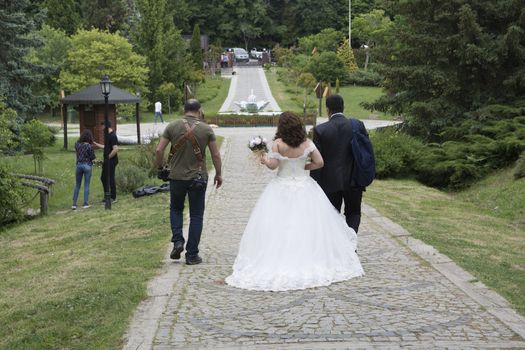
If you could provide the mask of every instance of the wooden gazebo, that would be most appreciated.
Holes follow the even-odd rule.
[[[67,105],[76,105],[79,114],[80,134],[85,129],[91,129],[95,141],[99,143],[104,143],[104,128],[103,124],[105,109],[105,102],[103,94],[101,92],[100,84],[95,84],[75,93],[65,97],[61,100],[63,113],[64,135],[64,148],[67,149],[68,142],[67,137]],[[116,104],[126,103],[133,103],[136,105],[135,112],[137,132],[137,141],[140,145],[140,120],[139,111],[140,97],[129,93],[113,85],[110,93],[108,97],[108,117],[111,122],[113,130],[117,131],[116,114]]]

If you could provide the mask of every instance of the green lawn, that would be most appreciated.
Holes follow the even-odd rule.
[[[171,236],[169,225],[169,193],[163,193],[135,199],[129,194],[119,193],[117,201],[108,212],[100,201],[103,197],[100,179],[100,168],[95,168],[91,184],[91,208],[72,211],[70,207],[74,184],[75,155],[73,151],[64,151],[59,144],[45,150],[48,158],[44,163],[44,176],[57,180],[50,202],[50,215],[29,221],[0,230],[0,339],[0,349],[121,349],[121,339],[139,302],[146,296],[146,284],[158,273]],[[32,159],[30,154],[6,159],[15,167],[17,172],[32,172]],[[122,146],[119,155],[120,164],[124,164],[135,151],[136,146]],[[158,179],[150,179],[147,183],[159,183]],[[33,204],[38,207],[38,199]]]
[[[339,93],[345,99],[345,114],[362,119],[383,119],[392,120],[393,116],[378,112],[371,112],[358,105],[362,102],[370,102],[382,95],[382,89],[377,87],[355,86],[342,86]],[[280,107],[284,111],[292,111],[298,113],[303,113],[304,90],[298,88],[292,83],[285,83],[278,80],[278,71],[284,68],[273,68],[270,70],[264,70],[273,95]],[[316,97],[314,91],[309,91],[307,98],[307,112],[317,112],[319,101]],[[326,117],[325,99],[322,100],[322,115]],[[335,93],[334,87],[331,92]]]
[[[506,298],[520,313],[525,314],[525,238],[524,196],[525,180],[495,183],[502,177],[496,175],[488,180],[493,186],[482,183],[464,192],[448,194],[409,180],[376,180],[365,192],[365,202],[376,208],[384,215],[403,226],[415,237],[435,247],[477,278]],[[519,192],[511,192],[519,188]]]
[[[228,94],[231,82],[231,79],[222,78],[218,77],[212,78],[207,78],[206,81],[197,88],[196,95],[195,97],[200,101],[205,115],[210,115],[210,116],[218,114],[219,111]]]

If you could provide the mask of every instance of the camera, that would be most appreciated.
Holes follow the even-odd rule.
[[[189,190],[192,191],[202,191],[206,189],[207,185],[207,180],[202,177],[201,173],[199,173],[196,178],[193,179],[191,185],[190,183]]]
[[[157,177],[163,181],[169,181],[170,170],[168,167],[164,167],[158,170],[158,172]]]

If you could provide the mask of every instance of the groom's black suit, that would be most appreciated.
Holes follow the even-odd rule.
[[[315,179],[326,194],[328,198],[336,209],[340,212],[343,200],[345,204],[345,209],[344,213],[347,224],[357,232],[359,227],[361,215],[361,204],[363,187],[356,187],[352,182],[351,178],[354,159],[351,146],[352,134],[351,122],[341,113],[336,113],[331,116],[328,122],[323,123],[315,127],[313,133],[313,141],[323,157],[324,163],[324,167],[317,170],[311,171],[311,177]],[[361,130],[366,136],[367,133],[363,123],[359,122]]]

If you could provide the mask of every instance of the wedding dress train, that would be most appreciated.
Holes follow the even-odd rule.
[[[290,159],[272,151],[267,157],[279,159],[279,166],[276,177],[267,185],[254,207],[241,240],[237,257],[233,266],[233,273],[226,278],[226,283],[232,286],[245,289],[268,291],[281,291],[301,289],[328,285],[332,283],[350,279],[364,274],[358,257],[356,253],[357,237],[353,229],[349,228],[344,219],[331,204],[320,187],[304,168],[309,154],[316,149],[312,142],[300,157]]]

